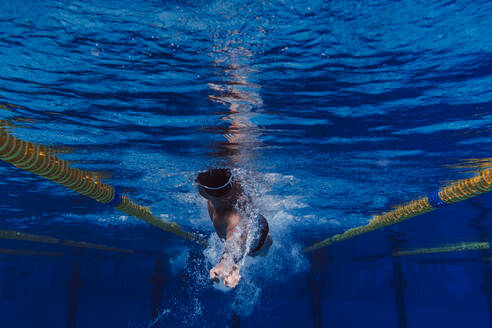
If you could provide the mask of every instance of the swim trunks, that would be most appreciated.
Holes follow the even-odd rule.
[[[265,244],[265,242],[267,239],[269,231],[269,226],[267,220],[260,214],[259,213],[254,220],[257,225],[258,232],[257,237],[255,241],[252,246],[252,250],[250,251],[248,255],[254,256],[258,252],[260,251]]]

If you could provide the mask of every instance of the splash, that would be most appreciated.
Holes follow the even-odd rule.
[[[231,314],[247,317],[263,308],[268,308],[268,301],[264,296],[269,290],[279,288],[299,274],[309,269],[309,262],[301,252],[301,247],[294,238],[294,231],[299,218],[292,214],[293,210],[305,207],[298,196],[274,194],[273,189],[288,187],[296,181],[293,177],[270,173],[266,174],[236,168],[233,173],[241,180],[244,191],[251,201],[244,211],[248,218],[261,213],[268,221],[273,243],[266,255],[254,257],[246,256],[239,263],[242,278],[237,287],[233,289],[213,283],[209,280],[209,270],[218,263],[224,251],[224,242],[213,232],[208,239],[208,247],[197,253],[193,250],[179,254],[172,259],[171,270],[180,280],[176,287],[177,291],[169,298],[165,307],[160,316],[148,327],[155,327],[164,325],[174,327],[213,327],[229,325]],[[201,213],[203,221],[208,221],[209,229],[213,229],[207,213],[204,209]],[[247,240],[247,247],[251,247],[253,240]],[[201,201],[200,206],[206,207],[205,202]],[[212,308],[215,316],[209,315]]]
[[[262,291],[266,288],[272,288],[292,278],[293,276],[309,269],[309,261],[302,255],[301,246],[296,244],[292,234],[293,227],[297,220],[288,210],[306,206],[293,197],[285,198],[270,194],[273,184],[292,183],[292,177],[275,174],[264,174],[235,168],[234,173],[241,181],[245,194],[251,199],[251,203],[242,211],[249,219],[259,214],[264,215],[268,220],[273,243],[268,252],[265,256],[253,257],[246,256],[238,263],[242,277],[241,281],[232,294],[231,310],[240,315],[245,316],[250,315],[261,300]],[[224,244],[214,232],[209,239],[209,245],[203,252],[209,269],[217,264],[224,250]],[[251,248],[256,234],[260,233],[251,227],[247,242],[247,252]]]

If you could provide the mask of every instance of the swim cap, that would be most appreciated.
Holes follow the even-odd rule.
[[[195,180],[200,187],[204,188],[206,193],[212,196],[217,197],[222,196],[229,191],[232,186],[232,178],[233,178],[231,170],[227,168],[213,168],[205,172],[201,172]]]

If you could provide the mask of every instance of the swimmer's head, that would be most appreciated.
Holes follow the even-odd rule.
[[[208,199],[211,197],[221,197],[227,194],[232,188],[233,182],[233,178],[231,170],[227,168],[214,168],[205,172],[201,172],[195,180],[198,186],[199,191],[202,196]]]

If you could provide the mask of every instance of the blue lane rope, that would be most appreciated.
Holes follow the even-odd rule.
[[[114,208],[118,207],[122,202],[122,198],[119,192],[115,187],[114,190],[114,194],[113,199],[109,202],[106,204]]]
[[[428,200],[430,205],[434,208],[439,208],[448,205],[448,204],[441,199],[438,192],[436,192],[428,196]]]

